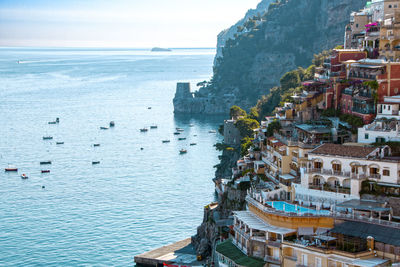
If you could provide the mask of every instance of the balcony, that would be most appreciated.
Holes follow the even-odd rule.
[[[297,256],[296,255],[292,256],[294,255],[284,255],[284,259],[285,258],[289,260],[297,262]]]
[[[379,174],[369,174],[369,178],[376,179],[381,179],[381,175]]]
[[[267,245],[270,246],[278,248],[280,248],[281,244],[281,243],[280,241],[276,241],[268,240]]]
[[[375,110],[372,108],[361,108],[353,107],[352,110],[352,112],[368,115],[369,114],[375,114]]]
[[[272,256],[267,255],[267,256],[264,257],[264,261],[275,264],[281,264],[281,262],[280,258],[276,258]]]

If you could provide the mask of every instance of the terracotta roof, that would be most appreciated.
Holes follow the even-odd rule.
[[[365,158],[377,148],[373,147],[351,146],[344,145],[334,144],[325,143],[311,151],[310,153],[315,154],[331,155],[336,156],[350,157],[359,158]]]

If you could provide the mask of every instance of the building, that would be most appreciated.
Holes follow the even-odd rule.
[[[388,146],[376,147],[370,147],[329,144],[323,144],[308,153],[308,166],[302,174],[301,181],[301,185],[296,185],[296,200],[307,205],[315,205],[321,207],[332,207],[340,203],[350,199],[359,199],[361,189],[368,190],[370,184],[376,184],[385,187],[389,190],[399,187],[400,162],[397,157],[392,157],[390,148]]]

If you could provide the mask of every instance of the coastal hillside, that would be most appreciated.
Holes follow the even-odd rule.
[[[201,88],[193,96],[183,97],[174,100],[175,113],[197,113],[208,114],[227,113],[232,105],[238,105],[246,109],[254,105],[259,97],[268,93],[270,89],[278,84],[281,76],[285,73],[299,66],[306,67],[312,59],[314,54],[343,43],[343,31],[350,13],[363,7],[366,1],[354,0],[287,0],[268,4],[268,10],[257,19],[253,19],[243,27],[239,27],[240,34],[234,34],[233,38],[227,40],[221,52],[221,56],[217,58],[212,79],[208,82],[200,84]]]
[[[217,50],[214,63],[216,63],[218,58],[222,56],[222,51],[225,44],[227,40],[235,38],[235,34],[240,34],[244,32],[240,30],[244,27],[246,22],[250,24],[249,20],[255,19],[259,19],[263,14],[268,11],[268,8],[271,3],[275,2],[275,0],[262,0],[255,9],[251,9],[247,11],[244,17],[235,24],[228,28],[220,32],[217,37]]]

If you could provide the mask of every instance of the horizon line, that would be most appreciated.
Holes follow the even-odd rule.
[[[28,46],[30,45],[24,46],[3,45],[0,45],[0,49],[7,48],[40,48],[57,49],[64,48],[73,49],[71,48],[78,49],[151,49],[156,47],[170,49],[218,49],[215,47],[166,47],[162,46],[142,47],[137,47],[117,46],[108,46],[110,47],[104,46]]]

